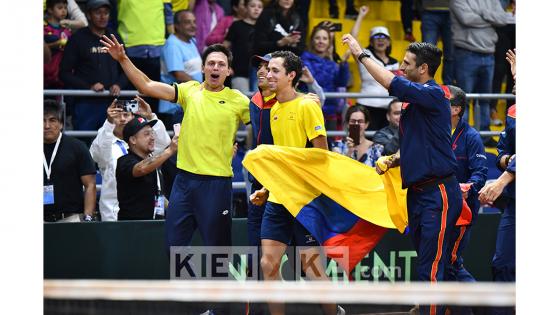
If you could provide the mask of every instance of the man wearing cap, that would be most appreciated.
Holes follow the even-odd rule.
[[[417,253],[417,280],[433,283],[444,280],[444,272],[448,265],[452,247],[451,242],[462,207],[462,194],[456,177],[457,163],[452,149],[451,134],[451,110],[449,100],[440,86],[432,79],[441,62],[442,53],[440,49],[430,43],[411,43],[408,47],[400,68],[405,77],[398,76],[382,67],[367,54],[349,33],[342,36],[343,44],[347,44],[357,62],[362,63],[377,82],[389,90],[389,94],[398,98],[403,103],[399,125],[400,139],[400,151],[384,162],[389,167],[400,166],[403,189],[407,188],[407,205],[410,234]],[[440,305],[420,306],[421,314],[444,314],[444,308]],[[379,166],[378,173],[384,173]]]
[[[108,90],[112,96],[118,96],[121,90],[129,84],[126,76],[117,62],[112,59],[103,49],[99,41],[103,35],[113,34],[119,36],[116,32],[107,27],[111,6],[109,0],[88,0],[86,7],[86,15],[89,21],[88,27],[81,28],[69,39],[61,63],[60,76],[66,87],[73,89],[84,89],[99,92]],[[98,97],[81,97],[76,99],[73,117],[74,130],[96,130],[102,125],[106,117],[107,104],[111,103],[112,98]]]
[[[128,144],[129,148],[128,153],[117,160],[116,176],[117,186],[117,196],[120,208],[118,215],[118,220],[147,220],[160,218],[164,216],[163,178],[158,169],[177,151],[178,135],[174,136],[169,147],[157,154],[153,154],[155,147],[155,138],[153,128],[159,120],[148,120],[140,115],[136,115],[123,127],[123,138]]]
[[[102,187],[99,202],[99,208],[102,221],[116,221],[119,210],[115,173],[118,159],[122,156],[128,154],[128,144],[123,139],[123,127],[134,117],[133,113],[125,111],[118,105],[115,99],[107,110],[107,119],[98,131],[97,135],[91,144],[90,151],[93,160],[97,163],[102,176]],[[155,136],[155,153],[163,151],[169,145],[171,140],[163,124],[151,110],[150,106],[141,97],[135,97],[139,104],[138,114],[151,120],[157,121],[153,128]]]
[[[394,58],[390,56],[391,50],[391,41],[389,32],[387,28],[383,26],[375,26],[370,31],[369,45],[363,51],[372,56],[371,60],[390,71],[397,72],[399,68],[399,62]],[[371,120],[367,130],[378,130],[388,125],[386,118],[387,107],[392,99],[386,98],[358,98],[357,103],[364,106],[368,109]],[[361,81],[361,93],[373,94],[380,96],[389,96],[388,90],[378,82],[370,75],[365,67],[360,62],[358,65]],[[363,20],[370,8],[362,6],[351,33],[352,35],[357,38]]]

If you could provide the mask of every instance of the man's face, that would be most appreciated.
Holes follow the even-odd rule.
[[[129,121],[133,119],[133,113],[124,111],[122,112],[113,120],[115,124],[115,128],[124,128],[124,127]]]
[[[50,113],[44,114],[43,123],[44,143],[55,143],[61,131],[63,126],[61,122],[56,115]]]
[[[110,11],[108,7],[104,6],[103,6],[96,9],[93,9],[89,11],[88,16],[90,20],[92,25],[97,29],[104,29],[106,28],[108,24]]]
[[[286,70],[283,64],[285,59],[282,57],[275,57],[270,60],[268,64],[268,72],[267,77],[269,87],[271,91],[276,93],[290,87],[295,76],[295,72],[286,73]]]
[[[180,14],[178,20],[178,24],[174,25],[176,33],[188,39],[193,38],[196,34],[196,18],[192,12],[184,12]]]
[[[411,53],[408,50],[405,54],[403,61],[401,64],[400,69],[404,74],[407,79],[413,82],[419,82],[420,77],[419,68],[416,64],[416,55]]]
[[[52,17],[59,21],[66,18],[67,16],[67,4],[61,3],[56,3],[52,8],[48,8],[47,11]]]
[[[268,72],[267,65],[268,67],[268,62],[261,62],[257,71],[258,85],[258,86],[261,90],[265,90],[269,88],[267,77]]]
[[[155,145],[155,141],[154,132],[151,126],[145,126],[133,136],[131,136],[129,141],[133,145],[135,149],[146,154],[153,153]]]
[[[226,78],[230,75],[231,71],[228,65],[227,57],[224,53],[220,52],[211,52],[207,57],[203,69],[204,74],[206,83],[212,88],[218,88],[224,85]]]
[[[390,110],[387,114],[387,119],[390,125],[394,127],[398,127],[399,125],[401,114],[402,102],[395,102],[391,104],[391,106]]]

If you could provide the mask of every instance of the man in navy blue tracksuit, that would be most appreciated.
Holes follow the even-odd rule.
[[[486,182],[488,169],[484,146],[480,134],[463,120],[461,119],[466,108],[467,103],[465,91],[455,86],[442,86],[444,91],[448,90],[450,94],[451,112],[452,140],[452,149],[455,155],[457,163],[457,170],[456,175],[458,182],[469,188],[467,192],[463,190],[463,197],[467,202],[472,214],[472,219],[471,224],[459,227],[456,234],[453,238],[453,245],[450,259],[450,264],[446,272],[446,280],[466,282],[475,282],[474,278],[465,268],[463,264],[462,254],[470,240],[471,228],[476,221],[480,204],[478,200],[478,193],[482,188]]]
[[[498,228],[498,232],[496,242],[496,250],[493,258],[492,265],[493,280],[497,282],[515,282],[516,277],[515,274],[516,265],[515,260],[515,226],[516,208],[515,185],[516,164],[515,160],[516,150],[516,105],[512,105],[509,109],[507,114],[505,130],[501,133],[497,148],[498,150],[497,167],[503,171],[502,175],[495,181],[483,187],[479,194],[479,200],[483,203],[494,203],[498,197],[503,198],[505,207]],[[515,314],[513,308],[492,308],[492,314]]]
[[[375,80],[389,90],[389,94],[406,103],[402,107],[399,129],[400,141],[400,151],[388,161],[387,166],[392,167],[400,164],[403,187],[408,188],[407,203],[410,234],[417,253],[417,266],[418,280],[423,281],[435,282],[444,280],[444,271],[452,249],[451,240],[456,229],[455,224],[459,217],[462,205],[462,199],[459,183],[455,176],[457,165],[451,142],[451,115],[450,104],[441,87],[434,82],[433,77],[441,61],[442,52],[436,46],[426,43],[413,43],[409,45],[400,68],[406,77],[399,77],[380,66],[363,50],[351,35],[345,34],[342,38],[344,43],[348,45],[356,60],[362,63]],[[420,314],[443,314],[444,310],[441,305],[420,306]]]

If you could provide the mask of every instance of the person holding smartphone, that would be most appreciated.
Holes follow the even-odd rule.
[[[374,167],[376,161],[379,157],[382,151],[383,146],[375,145],[373,141],[368,140],[365,136],[365,132],[370,122],[369,114],[367,109],[360,105],[356,105],[349,108],[346,113],[344,124],[348,131],[348,135],[344,141],[341,140],[333,142],[331,151],[339,153],[347,156],[369,166]]]

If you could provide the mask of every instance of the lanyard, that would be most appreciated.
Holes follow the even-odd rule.
[[[52,169],[52,164],[54,160],[57,153],[58,148],[61,140],[62,133],[60,133],[57,139],[49,164],[47,164],[46,157],[44,154],[43,157],[44,168],[47,178],[48,181],[50,181],[50,177]]]
[[[123,153],[123,155],[126,155],[128,153],[126,148],[124,146],[122,142],[120,141],[122,140],[116,140],[116,143],[120,148]]]
[[[161,187],[159,173],[159,169],[156,168],[157,187],[158,188],[157,191],[157,196],[159,197],[161,194]]]

